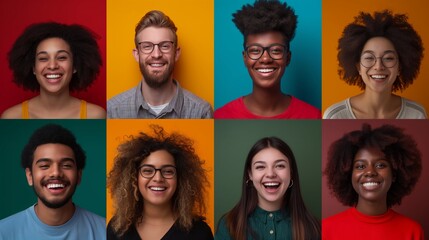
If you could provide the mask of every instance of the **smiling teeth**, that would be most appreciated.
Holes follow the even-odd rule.
[[[160,67],[164,65],[165,64],[157,63],[153,63],[155,64],[150,64],[150,66],[155,67]]]
[[[264,183],[264,186],[269,186],[267,187],[272,186],[278,186],[281,184],[277,183]]]
[[[256,71],[263,73],[273,72],[275,70],[271,68],[267,69],[259,69]]]
[[[49,74],[51,75],[46,75],[46,78],[51,79],[58,78],[61,76],[58,74]]]
[[[365,187],[372,186],[376,186],[380,184],[377,182],[368,182],[366,183],[361,184]]]
[[[371,75],[372,78],[377,79],[382,79],[386,78],[386,75]]]
[[[48,184],[47,187],[48,189],[57,188],[64,188],[64,184]]]
[[[151,190],[158,191],[163,191],[167,188],[163,187],[150,187]]]

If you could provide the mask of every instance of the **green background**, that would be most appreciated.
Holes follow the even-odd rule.
[[[301,191],[307,207],[311,213],[319,219],[321,219],[321,122],[317,120],[248,120],[244,121],[230,120],[217,120],[215,123],[215,223],[217,224],[221,216],[231,209],[239,200],[241,193],[242,176],[245,160],[249,151],[256,141],[264,137],[275,136],[280,138],[290,146],[295,156],[297,162],[301,186]]]
[[[106,201],[106,193],[105,189],[106,179],[105,175],[106,143],[106,127],[105,120],[2,120],[0,126],[0,153],[1,151],[0,184],[1,193],[0,200],[0,220],[29,207],[37,202],[37,198],[32,188],[28,184],[26,180],[25,171],[20,165],[21,157],[21,151],[34,131],[39,128],[49,123],[56,123],[70,130],[75,136],[78,142],[85,151],[87,156],[85,169],[83,169],[82,180],[73,197],[73,202],[79,206],[95,213],[101,216],[105,217]]]

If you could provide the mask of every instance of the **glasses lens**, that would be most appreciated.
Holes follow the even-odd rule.
[[[363,53],[365,54],[361,55],[361,63],[363,66],[368,68],[373,66],[375,63],[376,62],[376,58],[373,54],[369,53]]]
[[[283,58],[285,50],[285,47],[281,45],[271,45],[269,49],[269,54],[271,58],[277,60]]]
[[[142,168],[141,166],[140,172],[143,177],[148,178],[152,177],[155,173],[156,169],[150,166],[143,166]]]
[[[246,51],[249,58],[252,58],[250,59],[255,60],[259,59],[262,55],[264,50],[263,47],[255,45],[251,46],[249,46]]]
[[[176,168],[172,166],[166,166],[161,169],[162,176],[165,178],[173,178],[175,176],[176,172]]]
[[[160,42],[158,45],[161,52],[165,53],[169,53],[173,48],[173,42],[167,41],[163,42]]]
[[[397,63],[397,56],[393,53],[386,53],[379,59],[381,59],[383,66],[389,68],[394,67]],[[374,55],[371,53],[365,53],[361,56],[361,60],[360,61],[362,66],[369,68],[375,65],[378,58]]]
[[[383,55],[382,60],[384,66],[388,68],[395,66],[397,62],[397,58],[395,54],[393,53],[387,53]]]

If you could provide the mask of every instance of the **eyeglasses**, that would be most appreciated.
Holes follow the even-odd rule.
[[[375,65],[377,61],[377,59],[381,59],[381,61],[384,67],[388,68],[392,68],[393,67],[397,64],[398,60],[398,59],[397,55],[393,52],[387,52],[382,55],[382,57],[376,57],[373,53],[367,52],[366,52],[361,55],[360,60],[360,64],[365,67],[369,68]]]
[[[153,52],[155,46],[158,46],[158,49],[163,53],[171,53],[174,47],[174,42],[172,41],[164,41],[157,43],[159,44],[153,44],[155,43],[144,41],[146,42],[139,42],[138,44],[140,53],[149,54]]]
[[[282,59],[287,51],[287,49],[285,45],[279,44],[274,44],[267,47],[263,47],[259,45],[250,45],[245,48],[245,51],[248,57],[253,60],[257,60],[261,58],[265,51],[267,51],[269,55],[272,59],[277,60]]]
[[[154,177],[157,171],[160,171],[162,177],[166,179],[170,179],[174,177],[176,174],[176,168],[175,166],[167,165],[160,168],[156,168],[150,165],[143,165],[139,167],[139,172],[142,177],[146,178],[150,178]]]

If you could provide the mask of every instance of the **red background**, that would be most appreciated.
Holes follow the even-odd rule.
[[[417,143],[422,155],[422,172],[419,180],[411,194],[403,198],[401,205],[392,207],[394,210],[415,220],[421,224],[426,235],[429,233],[429,209],[428,205],[429,199],[429,193],[426,185],[429,181],[429,166],[427,162],[429,155],[429,148],[426,146],[429,141],[429,121],[425,120],[324,120],[322,123],[322,168],[323,172],[326,166],[328,147],[336,140],[340,138],[346,133],[356,130],[360,130],[363,123],[369,123],[374,128],[378,127],[384,124],[390,124],[404,129],[405,134],[411,135]],[[329,191],[327,187],[327,180],[325,175],[322,176],[322,219],[340,212],[348,208],[342,205]]]
[[[86,91],[74,92],[72,95],[105,108],[106,104],[106,4],[104,0],[83,0],[65,1],[43,0],[32,1],[24,0],[2,0],[0,3],[0,30],[1,34],[0,43],[0,114],[8,108],[34,96],[38,94],[30,91],[25,91],[12,82],[12,72],[8,66],[7,55],[14,42],[27,26],[33,23],[52,21],[68,24],[80,24],[90,29],[98,35],[97,41],[102,55],[103,65],[100,69],[99,75],[92,85]]]

